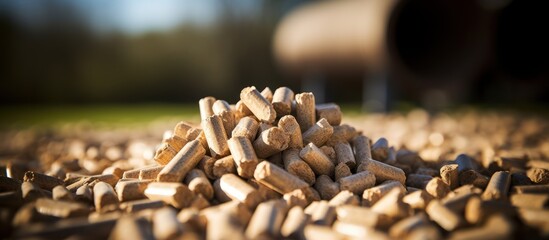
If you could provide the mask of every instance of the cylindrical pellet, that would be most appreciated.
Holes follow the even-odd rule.
[[[481,198],[485,200],[490,200],[507,199],[507,195],[509,190],[511,180],[511,176],[509,172],[504,171],[500,171],[493,174]]]
[[[401,188],[404,193],[405,191],[404,187],[400,182],[393,180],[388,180],[377,186],[364,190],[362,194],[362,206],[369,207],[373,206],[375,203],[391,190],[394,188]]]
[[[442,179],[446,184],[450,186],[450,189],[456,189],[459,185],[459,180],[458,165],[456,164],[447,164],[449,165],[445,165],[440,168],[440,175]]]
[[[288,147],[289,140],[289,136],[284,132],[284,130],[278,127],[272,127],[262,132],[259,136],[253,143],[253,147],[256,153],[257,157],[264,159],[274,154],[282,151]]]
[[[312,224],[308,224],[310,225],[306,225],[303,231],[304,233],[304,239],[311,239],[309,240],[318,239],[323,239],[340,240],[344,240],[348,238],[346,236],[335,231],[330,227],[326,226],[320,226]]]
[[[115,166],[111,166],[103,170],[102,175],[110,174],[114,175],[119,178],[121,178],[123,174],[124,171],[120,168]]]
[[[470,170],[476,170],[476,166],[473,159],[465,154],[461,154],[457,156],[455,160],[455,163],[458,164],[458,170],[459,174],[460,174],[465,171]]]
[[[229,212],[225,211],[218,211],[211,214],[211,218],[216,220],[214,221],[208,220],[206,231],[206,239],[217,240],[243,240],[247,238],[244,235],[244,224],[241,223],[235,215]]]
[[[118,199],[113,187],[108,184],[103,182],[96,183],[93,189],[94,197],[94,202],[96,210],[100,212],[104,212],[109,210],[113,210],[117,208],[118,206]]]
[[[269,187],[253,178],[250,179],[246,182],[255,188],[256,188],[258,192],[260,197],[265,200],[278,199],[283,196],[283,195]]]
[[[498,214],[489,218],[486,223],[482,227],[465,229],[452,232],[449,238],[453,240],[464,239],[513,239],[513,232],[515,227],[514,222],[503,216]]]
[[[332,224],[336,217],[336,208],[333,206],[329,205],[328,201],[322,200],[321,200],[312,211],[311,216],[311,221],[313,224],[320,225],[325,225],[329,226]]]
[[[235,200],[224,203],[203,209],[200,213],[200,215],[205,216],[208,220],[208,224],[219,220],[215,217],[215,213],[222,212],[226,212],[234,216],[241,225],[247,225],[250,220],[252,216],[252,212],[246,205],[239,201]]]
[[[460,193],[450,194],[443,199],[441,201],[442,204],[453,211],[457,213],[462,213],[464,210],[470,198],[477,196],[478,196],[478,194],[473,192],[462,192]]]
[[[263,122],[270,123],[274,122],[276,116],[276,112],[270,102],[264,97],[253,87],[246,87],[241,91],[240,96],[241,100],[258,119]]]
[[[214,176],[213,172],[213,169],[216,161],[218,160],[207,155],[205,155],[199,162],[196,167],[197,168],[203,171],[209,179],[218,179]]]
[[[428,193],[424,190],[420,190],[409,193],[403,197],[403,202],[409,205],[413,209],[420,210],[424,210],[432,199],[433,199],[433,196]]]
[[[145,169],[140,169],[139,174],[139,179],[141,180],[145,180],[150,179],[155,180],[160,172],[164,167],[165,166],[151,166],[153,167],[143,168]]]
[[[374,160],[385,162],[388,156],[388,154],[389,148],[387,139],[383,138],[379,138],[371,147],[372,155],[372,159],[376,159]]]
[[[181,138],[186,139],[187,133],[192,127],[188,122],[182,121],[180,122],[178,122],[174,128],[173,133],[173,135],[178,136]]]
[[[300,156],[311,168],[317,175],[324,175],[333,176],[335,166],[330,160],[317,146],[312,143],[308,143],[300,152]]]
[[[64,184],[63,180],[50,176],[40,173],[31,171],[27,171],[24,175],[24,179],[22,179],[26,182],[31,182],[43,189],[50,191],[56,186],[60,185],[64,185]]]
[[[275,90],[272,100],[272,104],[277,114],[277,116],[282,116],[289,115],[291,112],[292,101],[294,98],[294,93],[290,88],[284,87],[280,87]]]
[[[293,149],[288,149],[284,151],[282,156],[284,164],[285,169],[290,173],[298,177],[306,182],[310,185],[314,184],[316,179],[313,171],[307,163],[302,160],[299,156],[299,149],[291,148]]]
[[[339,106],[337,104],[333,103],[327,103],[323,104],[317,104],[315,107],[316,111],[316,115],[318,119],[324,118],[327,119],[330,124],[330,125],[335,126],[339,125],[341,122],[342,117],[342,113]]]
[[[213,188],[210,182],[203,171],[198,169],[192,169],[187,175],[184,180],[184,182],[188,187],[191,191],[197,195],[200,194],[206,198],[207,199],[211,199],[213,196]]]
[[[429,203],[426,209],[426,211],[430,218],[432,220],[444,229],[448,231],[452,231],[463,225],[465,222],[462,217],[454,212],[450,209],[441,204],[440,200],[434,200]]]
[[[60,185],[58,185],[52,189],[52,198],[55,200],[68,201],[72,201],[74,200],[74,196],[72,192],[68,191],[64,186]]]
[[[168,138],[163,140],[163,143],[165,143],[171,146],[174,150],[178,151],[188,142],[187,140],[176,135],[173,135]]]
[[[286,238],[301,239],[303,238],[303,228],[308,224],[310,220],[310,216],[304,213],[303,208],[299,206],[295,206],[290,209],[284,222],[281,228],[281,233],[282,237]]]
[[[158,239],[174,239],[178,236],[182,234],[184,230],[182,225],[177,220],[177,212],[171,208],[166,207],[155,211],[153,218],[153,227],[154,237]]]
[[[346,177],[353,175],[352,174],[351,170],[348,165],[342,162],[343,163],[339,163],[335,168],[334,173],[335,177],[334,178],[336,182],[340,180],[339,179]]]
[[[144,192],[147,187],[151,182],[151,180],[136,180],[132,181],[121,181],[116,184],[115,189],[117,193],[119,201],[122,202],[133,200],[137,200],[145,198]]]
[[[143,216],[139,218],[131,216],[122,216],[117,222],[109,237],[110,240],[116,240],[131,239],[140,240],[153,239],[154,237],[153,232],[149,223]]]
[[[82,217],[88,215],[90,211],[89,205],[84,204],[75,202],[55,201],[51,199],[43,198],[39,198],[36,202],[35,208],[37,212],[45,215],[58,217],[61,218]]]
[[[333,133],[329,140],[326,143],[326,145],[331,146],[335,146],[335,144],[342,142],[351,142],[353,138],[355,138],[359,133],[355,128],[347,124],[342,124],[338,126],[333,126]]]
[[[338,221],[356,224],[362,225],[370,227],[382,228],[388,226],[390,223],[390,219],[386,215],[378,213],[373,211],[369,208],[357,206],[349,205],[342,205],[337,207],[336,208],[336,213]]]
[[[425,188],[427,184],[433,177],[429,175],[421,174],[409,174],[407,178],[406,179],[406,185],[412,187],[421,189]]]
[[[473,185],[479,188],[484,189],[485,189],[488,184],[489,180],[489,178],[483,175],[475,170],[466,170],[464,171],[459,173],[460,183],[462,185],[472,184]]]
[[[166,165],[178,152],[178,150],[177,150],[169,144],[167,143],[162,143],[160,147],[156,152],[154,159],[158,164],[162,165]],[[127,178],[125,177],[123,176],[123,178]]]
[[[485,201],[478,197],[474,196],[469,199],[465,208],[465,218],[469,223],[473,224],[477,224],[482,223],[491,216],[495,214],[502,214],[510,217],[515,215],[516,211],[510,203],[506,201],[496,200],[489,200]]]
[[[87,184],[85,184],[77,189],[75,194],[75,198],[78,202],[79,201],[87,203],[92,203],[94,199],[93,198],[93,191],[91,187]]]
[[[549,195],[547,194],[513,194],[510,198],[511,203],[515,206],[518,207],[528,208],[539,209],[547,208],[549,205]]]
[[[370,188],[374,186],[376,181],[376,178],[373,173],[372,173],[368,171],[363,171],[353,175],[339,179],[338,182],[342,191],[347,190],[352,192],[357,195],[362,194],[365,189]]]
[[[228,141],[229,148],[235,162],[237,168],[237,172],[239,176],[246,178],[250,178],[254,175],[254,171],[258,163],[258,158],[249,139],[245,137],[233,137]]]
[[[145,190],[144,193],[149,199],[154,200],[161,200],[168,204],[172,205],[176,208],[183,208],[188,206],[192,202],[194,195],[192,191],[186,186],[184,184],[172,182],[155,182],[149,184]]]
[[[355,159],[352,148],[351,147],[347,142],[341,142],[343,143],[339,143],[334,146],[334,151],[335,151],[338,163],[344,163],[349,166],[350,169],[355,169],[356,165]]]
[[[208,117],[202,121],[203,129],[209,148],[212,157],[220,157],[225,156],[229,154],[229,150],[227,142],[227,134],[225,131],[221,117],[216,115]]]
[[[243,203],[251,209],[254,209],[262,200],[259,195],[256,189],[251,186],[239,177],[233,174],[225,174],[220,179],[220,187],[223,192],[229,197],[234,200],[237,200]]]
[[[280,232],[282,225],[284,219],[286,214],[287,208],[283,201],[275,200],[270,200],[272,201],[265,202],[258,205],[254,213],[246,230],[245,234],[249,239],[280,238],[281,233]]]
[[[309,92],[299,93],[299,94],[295,95],[296,107],[296,119],[300,126],[302,132],[306,131],[315,124],[316,120],[315,119],[315,98],[313,93]]]
[[[451,191],[449,186],[440,179],[441,178],[435,177],[428,182],[425,188],[426,191],[434,197],[439,199],[445,197]]]
[[[406,176],[403,170],[399,168],[377,161],[372,159],[362,162],[357,168],[357,172],[367,170],[371,172],[375,175],[377,184],[387,180],[396,180],[405,185],[406,180]]]
[[[518,186],[514,186],[514,191],[516,191],[518,193],[534,193],[549,194],[549,184],[546,184],[542,185],[532,185]]]
[[[205,154],[205,150],[202,146],[198,140],[193,140],[186,145],[160,172],[157,177],[157,181],[164,182],[181,182],[188,172],[197,165],[199,161],[203,158]]]
[[[356,206],[360,204],[358,197],[350,191],[345,190],[340,192],[329,201],[329,205],[336,207],[344,205],[354,205]]]
[[[333,128],[328,122],[326,119],[322,118],[312,126],[303,133],[302,137],[305,144],[312,143],[313,143],[317,146],[321,146],[325,144],[329,139],[333,133]]]
[[[236,173],[236,170],[234,158],[230,155],[225,157],[224,157],[215,161],[213,167],[212,171],[213,175],[215,178],[219,178],[226,174],[231,173]]]
[[[261,92],[261,94],[268,102],[272,102],[273,97],[273,93],[271,89],[269,87],[265,87]]]
[[[141,199],[143,200],[138,200],[125,202],[120,204],[120,208],[128,213],[135,213],[144,210],[148,210],[160,208],[165,206],[165,204],[163,201],[159,200]]]
[[[232,132],[235,127],[237,123],[236,122],[235,115],[229,104],[226,101],[222,100],[218,100],[216,101],[215,101],[212,108],[215,115],[218,115],[222,120],[224,128],[228,138],[232,137]]]
[[[214,115],[213,108],[212,110],[213,105],[216,100],[214,97],[209,96],[207,97],[201,98],[199,101],[199,106],[200,116],[202,120],[203,120],[213,115]]]
[[[425,213],[421,213],[413,216],[408,217],[399,221],[391,226],[389,230],[389,234],[392,238],[397,239],[403,239],[415,230],[422,227],[428,226],[432,226],[428,218]]]
[[[339,183],[332,181],[332,180],[329,176],[325,175],[320,175],[316,180],[315,185],[314,183],[314,188],[319,192],[321,199],[326,200],[330,200],[340,192],[340,188]]]
[[[404,193],[401,188],[393,188],[372,206],[371,209],[373,211],[382,214],[384,214],[392,218],[403,218],[411,215],[411,210],[410,206],[402,201]]]
[[[278,127],[282,129],[289,137],[288,148],[297,148],[301,149],[303,146],[303,140],[301,130],[299,125],[296,120],[294,116],[290,115],[286,115],[279,119],[278,123]]]
[[[330,160],[335,165],[337,165],[338,164],[336,155],[335,151],[333,147],[324,145],[325,146],[323,146],[319,148]]]
[[[249,139],[250,141],[254,141],[259,127],[259,124],[254,118],[250,117],[243,117],[238,123],[235,127],[232,132],[232,137],[245,137]]]
[[[276,191],[282,194],[293,191],[293,190],[308,187],[309,185],[305,182],[297,177],[291,174],[279,167],[267,161],[263,161],[257,165],[254,174],[255,179]]]
[[[370,146],[370,139],[364,135],[360,135],[355,137],[352,141],[352,143],[355,153],[356,164],[360,164],[365,161],[368,161],[372,158]]]
[[[22,199],[26,202],[30,202],[34,201],[39,198],[46,197],[42,190],[38,186],[31,182],[23,182],[21,185],[21,193]]]

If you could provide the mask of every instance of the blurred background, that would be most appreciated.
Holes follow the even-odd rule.
[[[82,108],[98,105],[97,111],[115,116],[124,110],[153,115],[178,110],[189,104],[197,112],[197,99],[209,95],[235,103],[242,87],[254,85],[259,88],[289,86],[296,92],[314,90],[322,102],[332,102],[374,110],[397,110],[403,106],[416,106],[437,110],[455,106],[468,105],[543,109],[549,101],[549,58],[547,30],[548,19],[546,1],[505,0],[449,1],[385,1],[392,4],[373,4],[381,1],[304,1],[244,0],[229,1],[123,0],[119,1],[101,0],[9,0],[0,2],[0,103],[5,115],[2,124],[31,118],[36,119],[55,114],[65,117]]]

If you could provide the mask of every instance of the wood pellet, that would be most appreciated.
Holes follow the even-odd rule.
[[[0,218],[2,237],[10,238],[185,239],[514,239],[549,239],[549,124],[542,119],[528,116],[473,112],[462,114],[429,114],[422,110],[414,110],[407,114],[397,113],[346,118],[337,103],[317,103],[313,93],[295,91],[287,87],[257,89],[251,85],[235,95],[239,100],[233,103],[210,96],[198,100],[199,123],[182,119],[173,126],[144,135],[111,139],[83,137],[38,137],[16,157],[0,156]]]

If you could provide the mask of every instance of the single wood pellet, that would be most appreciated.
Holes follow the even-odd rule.
[[[175,126],[162,129],[155,125],[153,134],[97,134],[79,130],[72,133],[57,132],[22,134],[29,146],[2,152],[0,163],[0,231],[3,237],[11,239],[310,239],[544,239],[549,237],[549,124],[541,118],[516,114],[471,112],[464,114],[430,114],[422,110],[414,110],[408,113],[371,114],[347,118],[336,103],[316,103],[313,93],[295,93],[287,87],[265,88],[260,92],[253,86],[241,90],[240,101],[233,104],[212,96],[199,99],[200,122],[179,121]],[[7,139],[22,146],[21,137],[7,134]]]

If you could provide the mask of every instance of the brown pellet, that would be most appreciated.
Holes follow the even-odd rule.
[[[198,169],[193,169],[188,172],[188,173],[184,180],[184,182],[193,193],[197,195],[200,194],[206,198],[207,199],[211,199],[213,196],[213,188],[210,182],[203,171]]]
[[[164,142],[156,152],[154,159],[158,164],[162,165],[166,165],[178,152],[178,150],[177,150],[169,144]],[[125,178],[127,177],[122,177]]]
[[[410,235],[416,229],[428,226],[432,226],[428,218],[425,213],[421,213],[416,215],[408,217],[399,221],[390,227],[389,234],[392,238],[397,239],[403,239]]]
[[[549,184],[544,184],[546,185],[534,185],[516,186],[514,187],[514,191],[516,191],[518,193],[536,193],[549,194]]]
[[[339,240],[343,240],[348,238],[346,236],[335,231],[330,227],[326,226],[321,226],[311,224],[307,225],[306,225],[303,231],[304,233],[304,239],[324,239]]]
[[[371,188],[369,188],[363,191],[362,196],[362,206],[369,207],[373,206],[375,203],[391,190],[394,188],[401,188],[404,193],[405,191],[404,187],[400,182],[393,180],[387,180],[381,184]]]
[[[202,120],[203,120],[213,115],[214,115],[213,108],[212,110],[213,105],[216,100],[214,97],[209,96],[207,97],[201,98],[199,101],[199,106],[200,116]]]
[[[216,179],[216,176],[214,176],[213,171],[214,166],[217,159],[211,157],[207,155],[205,155],[199,162],[196,167],[197,168],[203,171],[209,179]]]
[[[427,184],[425,188],[425,190],[435,198],[439,199],[444,197],[451,191],[449,186],[439,178],[435,177],[430,180]]]
[[[131,181],[121,181],[116,184],[115,188],[119,201],[122,202],[134,200],[137,200],[145,198],[144,192],[147,187],[152,181],[153,180],[133,180]]]
[[[338,182],[342,191],[347,190],[353,192],[353,193],[358,195],[363,193],[365,189],[370,188],[374,186],[376,181],[376,178],[373,173],[372,173],[368,171],[363,171],[353,175],[342,178],[338,180]]]
[[[351,142],[354,137],[358,136],[358,134],[357,130],[353,127],[347,124],[342,124],[338,126],[333,126],[333,133],[329,140],[326,143],[326,145],[331,146],[333,146],[338,143],[343,142]]]
[[[325,200],[329,200],[336,196],[340,191],[340,188],[339,183],[333,181],[329,176],[325,175],[320,175],[316,180],[315,185],[314,183],[314,188],[319,192],[321,199]]]
[[[163,140],[163,144],[166,144],[172,147],[176,152],[180,150],[188,141],[187,140],[176,135],[173,135]]]
[[[440,168],[440,175],[442,179],[446,184],[450,186],[450,189],[456,189],[459,185],[459,180],[458,165],[456,164],[447,164],[449,165],[445,165]]]
[[[502,214],[508,216],[513,216],[516,212],[516,211],[509,202],[505,201],[495,200],[490,200],[484,201],[479,197],[473,196],[475,197],[470,198],[466,206],[465,211],[465,218],[469,223],[474,224],[478,224],[483,222],[491,216],[495,214]]]
[[[409,186],[421,189],[425,188],[428,183],[433,177],[429,175],[421,174],[409,174],[406,179],[406,185]]]
[[[231,173],[235,173],[236,175],[236,170],[234,158],[230,155],[217,160],[216,159],[213,165],[212,170],[213,177],[218,178],[222,177],[223,175]]]
[[[336,155],[335,151],[333,147],[324,145],[325,146],[323,146],[319,148],[330,160],[335,165],[337,165],[338,164]]]
[[[76,190],[75,197],[76,200],[79,201],[87,203],[93,203],[94,199],[93,196],[93,192],[92,188],[88,184],[84,184],[84,185],[80,187]]]
[[[356,165],[356,163],[352,148],[351,147],[347,142],[342,142],[340,143],[339,143],[334,146],[334,150],[337,158],[338,164],[343,163],[345,163],[351,169],[355,169]]]
[[[204,119],[202,122],[203,129],[209,148],[209,150],[213,157],[220,157],[225,156],[229,154],[229,150],[227,142],[227,134],[223,125],[222,118],[216,115],[214,115]]]
[[[389,149],[388,143],[387,139],[383,138],[379,138],[371,147],[372,155],[372,159],[385,162],[387,160]]]
[[[103,182],[98,182],[93,188],[94,202],[96,210],[100,212],[105,212],[107,211],[116,209],[118,206],[118,199],[116,194],[112,186],[108,184]]]
[[[315,119],[315,98],[313,94],[309,92],[301,93],[295,95],[296,107],[296,119],[299,124],[300,128],[302,132],[306,131],[315,124],[316,120]]]
[[[186,145],[160,172],[157,177],[157,181],[164,182],[181,182],[188,172],[197,165],[200,160],[204,157],[205,150],[202,146],[198,140],[193,140]]]
[[[280,231],[287,211],[287,207],[283,201],[277,200],[269,200],[271,201],[264,202],[258,205],[253,215],[247,228],[245,233],[246,237],[250,239],[254,239],[273,238],[273,239],[280,238],[281,234]]]
[[[251,209],[254,209],[262,200],[256,189],[248,184],[238,176],[233,174],[226,174],[220,178],[220,187],[223,192],[229,197],[234,200],[240,201],[241,202]]]
[[[240,99],[259,120],[263,122],[270,123],[274,122],[276,116],[276,112],[273,107],[272,104],[255,89],[255,87],[246,87],[241,91],[240,95]]]
[[[263,161],[257,165],[257,168],[255,169],[254,176],[256,180],[265,185],[282,194],[298,189],[305,188],[309,186],[307,183],[295,176],[289,173],[283,169],[269,162]]]
[[[460,227],[465,224],[464,219],[459,215],[443,205],[441,203],[439,200],[433,200],[427,205],[426,211],[430,218],[445,230],[450,231],[454,230]]]
[[[460,184],[463,185],[471,184],[479,188],[483,189],[487,186],[489,182],[489,178],[483,175],[475,170],[466,170],[462,172],[460,172],[459,176],[460,180]]]
[[[224,128],[228,138],[230,138],[232,134],[233,129],[234,129],[237,123],[236,122],[234,111],[230,108],[230,106],[226,101],[222,100],[219,100],[215,101],[212,107],[214,114],[219,116],[221,119],[223,123]]]
[[[259,124],[254,118],[250,117],[242,117],[238,123],[234,128],[232,132],[232,137],[244,137],[249,138],[250,142],[255,140],[255,137],[257,133],[257,129],[259,128]]]
[[[300,152],[300,156],[311,168],[317,175],[324,175],[333,176],[335,166],[330,160],[317,146],[312,143],[308,143]]]
[[[401,188],[393,188],[372,206],[371,210],[378,213],[383,214],[394,219],[398,219],[406,217],[412,214],[412,210],[409,205],[403,202],[402,200],[405,193]]]
[[[164,167],[165,166],[152,166],[150,167],[144,168],[139,170],[139,174],[138,177],[140,180],[157,179],[157,177],[160,172]]]
[[[193,127],[188,122],[182,121],[176,124],[173,131],[173,135],[177,136],[181,138],[186,139],[187,133]]]
[[[289,137],[288,148],[299,148],[299,149],[303,147],[303,140],[301,130],[299,124],[298,125],[296,118],[291,115],[287,115],[282,117],[281,117],[279,121],[278,122],[278,127],[282,129]]]
[[[289,115],[291,112],[292,101],[294,98],[294,93],[290,88],[284,87],[280,87],[275,90],[275,91],[273,95],[272,102],[273,107],[275,110],[277,114],[277,116],[282,116]]]
[[[75,197],[73,193],[68,190],[63,186],[62,185],[58,185],[52,189],[52,197],[54,200],[69,201],[73,201]]]
[[[316,180],[315,175],[313,171],[308,164],[299,157],[299,149],[292,148],[283,151],[282,157],[284,164],[284,168],[290,173],[296,176],[306,182],[310,185],[314,184]]]
[[[493,174],[487,186],[482,195],[482,199],[486,200],[490,200],[507,199],[507,195],[510,187],[511,177],[510,173],[505,171],[500,171]]]
[[[114,175],[118,178],[122,178],[122,176],[124,171],[120,168],[115,166],[111,166],[103,170],[102,175],[110,174]]]
[[[34,201],[39,198],[46,197],[42,189],[35,184],[31,182],[24,182],[20,185],[21,189],[21,193],[22,199],[26,202],[30,202]]]
[[[332,126],[336,126],[340,125],[342,117],[342,113],[339,106],[337,104],[333,103],[326,103],[324,104],[318,104],[315,106],[317,119],[325,118]]]
[[[208,215],[208,222],[206,230],[206,235],[209,239],[232,240],[242,240],[246,239],[244,232],[244,224],[240,222],[235,214],[225,211],[219,211],[217,212],[213,212]]]
[[[502,215],[497,214],[489,218],[483,226],[476,228],[472,228],[460,230],[451,233],[448,239],[513,239],[513,233],[514,227],[512,221]]]
[[[547,208],[549,205],[549,195],[545,194],[513,194],[510,198],[511,203],[515,206],[518,207],[530,208],[539,209]]]
[[[362,163],[357,167],[357,172],[368,170],[375,175],[377,184],[387,180],[396,180],[405,185],[406,180],[406,176],[403,170],[399,168],[371,159],[370,160],[360,162]]]
[[[284,131],[284,130],[278,127],[273,127],[268,129],[261,132],[257,139],[253,143],[253,147],[256,153],[257,157],[263,159],[268,157],[274,154],[282,151],[288,148],[289,137]]]
[[[333,133],[333,128],[328,122],[325,118],[323,118],[317,121],[317,122],[304,132],[303,133],[302,137],[305,144],[312,143],[316,145],[317,146],[321,146],[325,144],[329,139]]]
[[[449,195],[443,199],[442,199],[441,203],[448,208],[457,213],[462,213],[464,210],[470,198],[480,195],[474,192],[460,192],[462,193],[458,193]]]
[[[85,204],[73,202],[57,201],[50,199],[45,198],[41,198],[36,201],[36,206],[35,204],[36,211],[42,214],[62,218],[80,217],[85,216],[90,212],[90,208]]]
[[[337,207],[336,208],[336,215],[338,221],[344,222],[366,226],[371,227],[382,228],[388,226],[390,222],[390,220],[386,215],[377,213],[378,212],[373,211],[369,208],[362,207],[358,206],[348,205],[342,205]]]
[[[50,176],[40,173],[32,171],[27,171],[24,175],[24,179],[22,179],[26,182],[31,182],[43,189],[50,191],[56,186],[60,185],[64,185],[64,184],[63,180]]]
[[[172,182],[155,182],[149,184],[144,191],[145,196],[152,200],[161,200],[168,204],[169,204],[176,208],[183,208],[188,206],[192,202],[194,195],[192,191],[186,186],[184,184]]]
[[[229,148],[235,162],[237,168],[237,172],[239,176],[246,178],[250,178],[254,175],[254,171],[259,161],[251,143],[249,139],[245,137],[237,137],[233,136],[228,142]]]
[[[334,178],[336,182],[340,179],[346,177],[351,176],[352,174],[351,170],[348,165],[342,162],[335,167],[334,172]]]
[[[216,213],[223,212],[227,213],[235,217],[236,221],[243,226],[247,225],[252,217],[252,213],[250,209],[244,204],[237,200],[233,200],[225,203],[203,209],[200,213],[200,215],[205,216],[208,220],[208,225],[214,222],[221,221],[216,217]]]
[[[120,204],[120,208],[125,211],[129,213],[135,213],[144,210],[156,209],[165,206],[165,204],[163,201],[159,200],[142,199],[140,200],[128,201]]]
[[[527,175],[530,179],[533,182],[537,184],[549,184],[549,171],[548,169],[538,168],[532,168],[527,171]]]
[[[356,195],[349,191],[345,190],[340,192],[330,200],[329,199],[329,204],[332,206],[336,207],[344,205],[353,205],[358,206],[360,203],[359,199]]]

